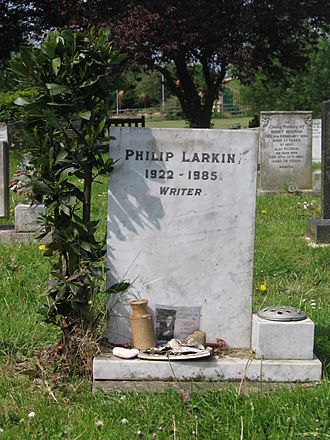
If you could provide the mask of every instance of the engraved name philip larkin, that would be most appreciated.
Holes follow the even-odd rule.
[[[178,155],[171,151],[164,151],[158,152],[141,150],[125,149],[125,161],[132,161],[147,162],[149,166],[150,162],[166,164],[166,169],[154,166],[154,168],[146,166],[144,170],[144,177],[147,179],[154,179],[165,182],[173,180],[183,179],[191,182],[196,181],[217,181],[222,180],[222,174],[220,170],[212,168],[207,170],[191,169],[174,170],[170,168],[172,161],[178,161],[183,164],[191,163],[192,165],[203,164],[241,164],[241,154],[237,155],[234,153],[215,153],[197,152],[191,153],[183,151]],[[202,188],[189,187],[185,186],[176,187],[164,186],[160,186],[159,191],[160,195],[181,196],[202,196]]]

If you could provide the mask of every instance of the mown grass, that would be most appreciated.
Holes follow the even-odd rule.
[[[330,368],[330,307],[329,303],[330,285],[330,247],[309,248],[305,240],[306,222],[309,217],[320,215],[320,198],[291,194],[257,198],[257,212],[254,293],[254,311],[265,305],[281,304],[295,306],[303,309],[316,324],[315,351],[322,361],[324,374],[321,383],[291,389],[279,387],[274,391],[238,395],[237,387],[193,394],[191,401],[184,403],[178,394],[170,390],[160,394],[117,393],[106,395],[100,392],[92,394],[90,382],[72,377],[67,383],[47,382],[35,366],[34,353],[57,339],[57,329],[43,323],[38,312],[45,301],[41,295],[50,271],[50,263],[34,245],[0,246],[0,285],[1,299],[0,322],[0,439],[139,439],[193,439],[277,439],[330,438],[329,419],[330,389],[328,379]],[[93,204],[93,216],[100,219],[98,234],[100,239],[105,234],[107,197],[106,179],[102,179],[95,189]],[[267,294],[257,290],[260,284],[267,285]]]
[[[238,124],[242,128],[247,128],[249,120],[251,120],[251,117],[229,117],[227,118],[218,118],[212,119],[212,123],[214,128],[222,128],[226,129],[231,128],[237,128]],[[187,128],[187,122],[184,120],[166,120],[159,118],[154,118],[152,119],[146,119],[146,127],[153,128]]]

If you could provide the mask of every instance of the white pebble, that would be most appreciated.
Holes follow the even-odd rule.
[[[139,354],[139,350],[135,349],[128,349],[121,347],[114,347],[112,351],[114,355],[120,358],[126,359],[130,359],[135,357]]]

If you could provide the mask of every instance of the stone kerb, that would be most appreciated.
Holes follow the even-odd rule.
[[[297,191],[308,191],[312,190],[312,116],[311,112],[261,112],[260,123],[260,193],[274,192]]]
[[[108,236],[107,249],[109,273],[108,286],[123,280],[129,280],[133,285],[126,295],[112,295],[109,299],[110,305],[108,339],[115,343],[128,343],[131,339],[128,317],[130,312],[126,302],[134,296],[148,299],[153,316],[157,306],[168,307],[193,307],[200,310],[199,326],[210,342],[223,337],[231,347],[250,347],[252,310],[251,305],[254,245],[258,131],[126,128],[113,128],[110,134],[116,138],[111,141],[110,152],[116,164],[109,183]]]

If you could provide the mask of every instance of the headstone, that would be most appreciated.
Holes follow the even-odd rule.
[[[323,104],[322,125],[322,150],[321,173],[321,218],[311,218],[308,223],[307,232],[308,237],[317,243],[324,244],[330,243],[330,101],[328,101]]]
[[[9,158],[8,143],[7,126],[0,123],[0,217],[7,218],[9,217]]]
[[[321,163],[321,138],[322,120],[320,119],[313,119],[312,122],[312,158],[313,162]]]
[[[270,192],[287,191],[290,187],[300,191],[312,189],[312,119],[311,112],[261,112],[260,125],[260,192]]]
[[[175,319],[174,332],[197,330],[205,331],[207,342],[215,342],[219,338],[224,339],[230,347],[250,348],[252,310],[251,305],[253,268],[258,134],[257,130],[214,130],[123,128],[112,128],[110,134],[116,138],[110,143],[110,153],[115,162],[115,167],[109,182],[108,234],[107,246],[108,268],[108,287],[127,279],[132,284],[126,293],[111,294],[109,298],[109,314],[108,339],[114,343],[125,343],[131,341],[128,301],[134,297],[148,299],[152,314],[168,312]],[[197,319],[199,328],[190,329]]]
[[[40,231],[41,227],[39,223],[38,224],[38,219],[39,215],[45,214],[45,205],[38,205],[18,204],[15,208],[14,212],[15,220],[15,233],[28,232],[36,232]]]

